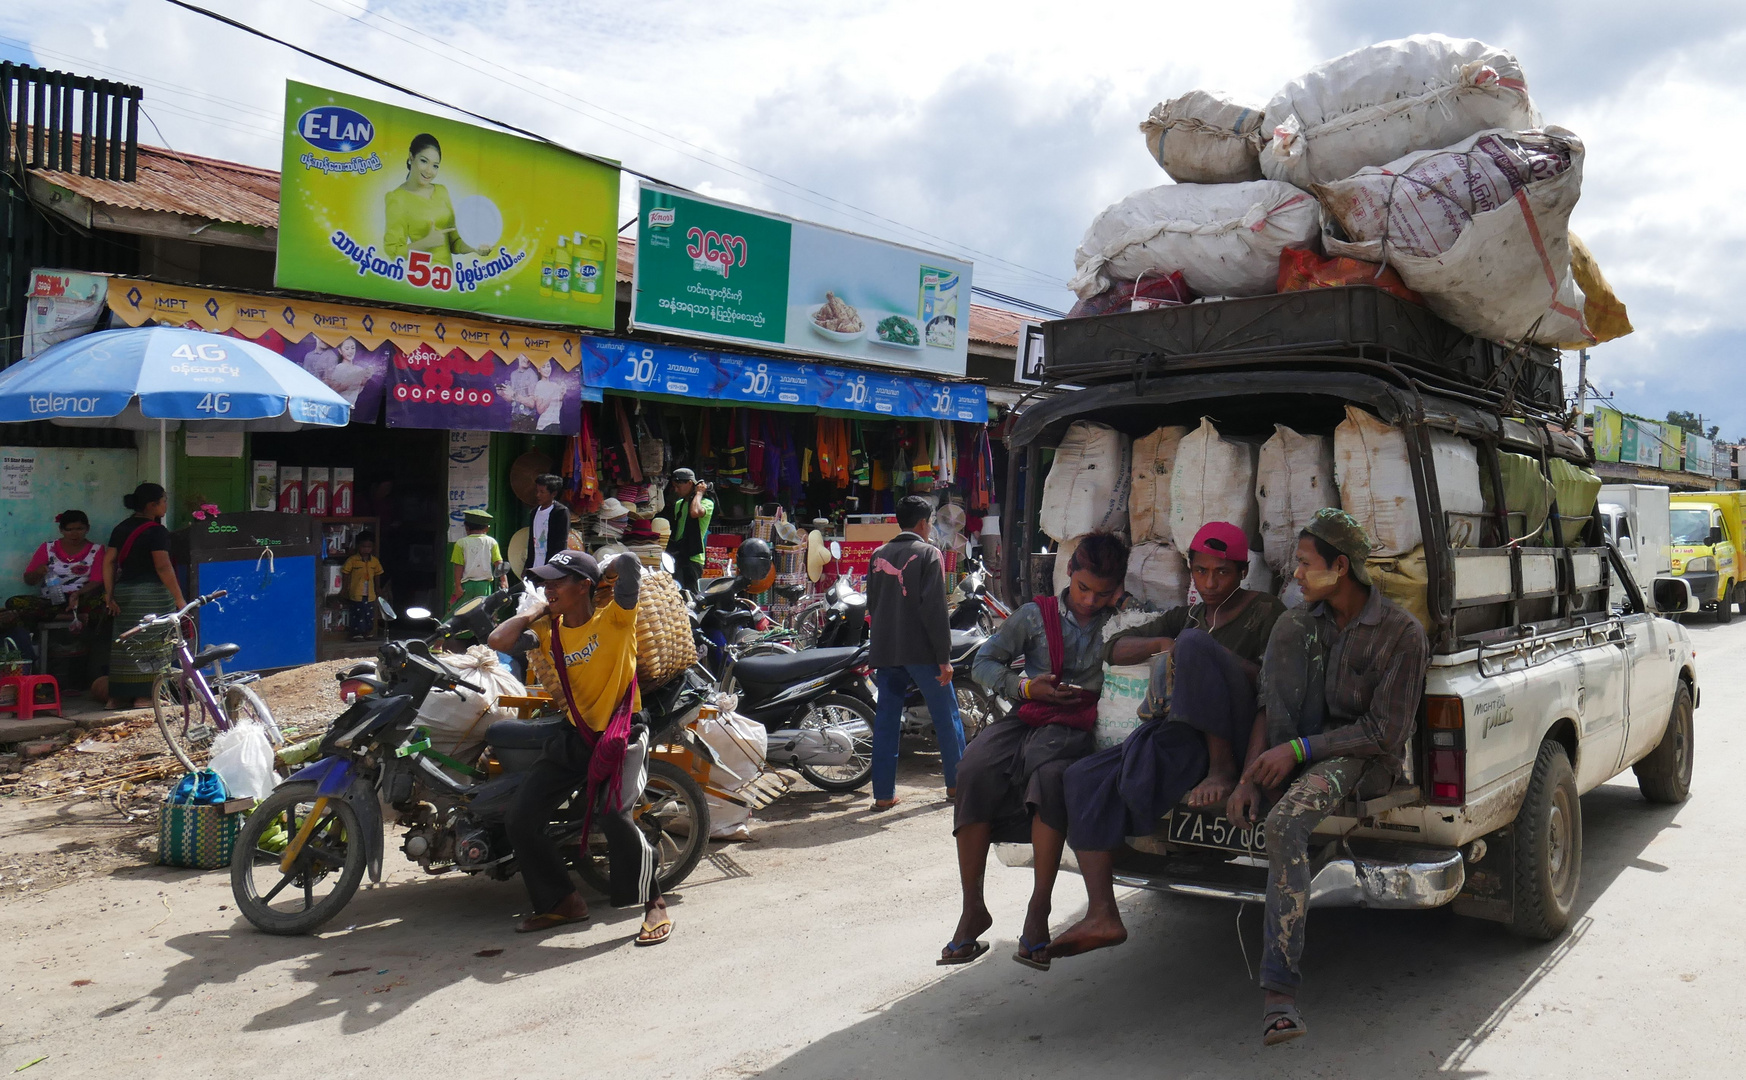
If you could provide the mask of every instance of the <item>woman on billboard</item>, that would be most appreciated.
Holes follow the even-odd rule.
[[[427,133],[420,133],[412,139],[409,150],[406,181],[385,195],[386,225],[383,248],[388,258],[405,258],[412,250],[430,252],[433,262],[449,265],[453,254],[471,253],[475,250],[462,240],[456,227],[455,212],[446,186],[434,182],[442,161],[442,151],[438,139]]]

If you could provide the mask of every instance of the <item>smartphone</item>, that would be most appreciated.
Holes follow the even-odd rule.
[[[1059,684],[1059,689],[1080,692],[1090,692],[1085,688],[1075,684],[1067,683]]]

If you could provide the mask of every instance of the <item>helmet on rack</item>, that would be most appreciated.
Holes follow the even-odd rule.
[[[738,577],[747,582],[746,590],[754,593],[766,591],[774,583],[775,568],[772,550],[767,542],[756,538],[748,538],[740,544],[736,552],[736,572]]]

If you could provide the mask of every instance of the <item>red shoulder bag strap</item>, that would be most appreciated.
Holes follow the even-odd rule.
[[[136,540],[145,532],[159,523],[153,521],[147,521],[133,531],[126,539],[118,551],[117,561],[118,565],[127,559]]]

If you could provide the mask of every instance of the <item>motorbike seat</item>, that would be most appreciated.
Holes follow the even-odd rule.
[[[743,683],[773,685],[802,681],[848,665],[849,660],[862,651],[859,647],[812,648],[796,653],[750,657],[737,661],[733,675]]]
[[[230,643],[209,646],[201,650],[192,657],[193,667],[197,669],[205,667],[215,662],[226,660],[238,654],[241,650],[241,645]]]
[[[978,648],[987,637],[979,631],[954,629],[950,631],[950,639],[949,654],[953,662],[961,661],[968,653]]]
[[[561,717],[533,720],[500,720],[488,725],[485,741],[494,749],[523,750],[541,750],[549,739],[560,732],[567,721]]]

